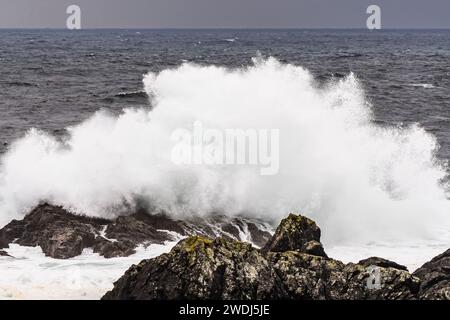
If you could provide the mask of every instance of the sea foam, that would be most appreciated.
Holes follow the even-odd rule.
[[[443,183],[448,173],[446,166],[436,158],[437,139],[418,125],[382,127],[374,124],[371,106],[357,77],[351,73],[342,79],[319,86],[309,71],[301,67],[282,63],[273,58],[259,59],[251,66],[235,69],[213,66],[201,66],[189,63],[157,73],[150,73],[144,77],[144,88],[151,101],[152,109],[124,109],[121,115],[115,116],[101,110],[86,121],[68,129],[69,135],[62,141],[35,128],[13,144],[1,160],[0,175],[0,225],[20,217],[41,200],[46,200],[89,215],[110,217],[128,212],[138,203],[150,204],[179,218],[195,215],[222,214],[255,216],[276,223],[290,212],[300,212],[316,220],[322,228],[326,243],[336,243],[433,237],[435,228],[450,225],[450,206]],[[280,166],[278,175],[262,176],[256,168],[245,166],[177,165],[171,161],[171,134],[178,128],[190,128],[196,120],[209,128],[280,129]]]

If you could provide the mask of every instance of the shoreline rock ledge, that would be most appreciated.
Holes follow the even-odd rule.
[[[89,217],[75,214],[61,207],[42,202],[21,220],[13,220],[0,230],[0,250],[7,248],[12,243],[24,246],[39,246],[46,256],[58,259],[67,259],[81,255],[84,249],[90,248],[95,252],[106,258],[128,256],[134,253],[136,248],[141,245],[162,244],[168,241],[174,241],[190,235],[198,235],[214,237],[221,236],[230,239],[239,239],[243,237],[247,239],[257,246],[263,246],[271,236],[265,225],[261,222],[238,217],[214,216],[214,219],[200,219],[189,221],[176,220],[161,212],[149,212],[143,209],[111,220],[107,219]],[[5,251],[0,251],[0,255],[6,255]]]
[[[281,222],[274,235],[262,249],[253,248],[250,244],[230,239],[197,236],[189,237],[179,242],[170,252],[149,260],[144,260],[137,265],[133,265],[114,285],[113,289],[104,295],[103,300],[130,299],[156,299],[160,300],[183,299],[253,300],[270,299],[377,299],[397,300],[438,298],[443,299],[450,299],[450,250],[426,264],[414,274],[410,274],[405,267],[391,261],[376,257],[363,260],[358,263],[344,263],[327,257],[320,241],[320,231],[315,222],[303,216],[291,214]]]

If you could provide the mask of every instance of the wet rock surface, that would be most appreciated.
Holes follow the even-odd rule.
[[[2,234],[1,236],[1,232],[0,234],[0,249],[7,248],[9,245],[8,241],[6,240],[8,239],[5,239],[1,238]]]
[[[115,289],[106,295],[105,299],[250,299],[254,297],[267,298],[274,290],[274,280],[276,276],[268,266],[268,262],[258,251],[249,244],[221,238],[213,239],[196,236],[181,241],[170,253],[163,255],[152,261],[144,261],[128,270],[125,276],[115,284]]]
[[[357,263],[366,267],[372,266],[376,266],[386,268],[392,268],[405,271],[408,271],[407,267],[396,263],[392,261],[385,259],[377,257],[372,257],[359,261],[359,263]]]
[[[103,226],[109,222],[106,220],[86,217],[70,214],[64,209],[46,204],[43,204],[34,209],[21,221],[14,220],[0,230],[0,238],[7,243],[14,243],[25,246],[40,246],[45,254],[52,257],[61,259],[73,257],[81,254],[84,248],[93,246]]]
[[[0,250],[0,258],[2,256],[6,257],[10,257],[10,256],[7,252]]]
[[[302,216],[290,215],[287,219],[283,220],[273,237],[263,249],[254,248],[250,244],[224,238],[190,237],[180,242],[168,253],[133,266],[114,284],[114,288],[103,297],[103,299],[417,299],[420,286],[420,279],[412,275],[401,266],[380,258],[371,258],[356,264],[352,263],[346,264],[327,257],[320,242],[320,230],[313,221]],[[374,281],[374,270],[379,277],[379,281]]]
[[[141,245],[162,244],[167,241],[174,241],[182,237],[197,234],[212,237],[222,236],[231,239],[241,239],[243,233],[256,245],[263,245],[271,236],[270,232],[265,231],[262,224],[258,226],[254,223],[241,218],[227,219],[221,215],[213,219],[188,222],[172,219],[162,213],[150,214],[142,210],[132,214],[119,217],[113,220],[94,218],[74,214],[60,207],[44,203],[34,209],[20,221],[14,220],[0,230],[0,249],[7,248],[11,242],[24,246],[40,246],[46,255],[54,258],[63,259],[71,258],[79,255],[87,248],[92,248],[94,252],[108,258],[120,256],[128,256],[134,253],[136,248]],[[229,232],[231,228],[235,228],[234,232]]]
[[[301,215],[290,214],[287,218],[283,219],[272,237],[262,249],[265,252],[283,252],[291,250],[298,250],[302,252],[309,253],[313,251],[318,255],[325,256],[325,253],[321,247],[320,239],[321,235],[321,231],[314,221]]]
[[[421,280],[419,295],[421,299],[429,299],[450,300],[450,249],[426,263],[412,274],[417,277]]]

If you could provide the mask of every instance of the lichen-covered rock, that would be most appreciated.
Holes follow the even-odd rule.
[[[363,265],[355,264],[345,264],[336,260],[307,254],[296,251],[289,251],[282,253],[268,253],[270,264],[276,272],[287,292],[286,299],[312,299],[316,300],[329,299],[407,299],[414,299],[418,288],[418,281],[407,272],[389,268],[380,268],[380,286],[371,287],[367,284],[372,271]]]
[[[314,251],[319,255],[326,256],[324,250],[319,248],[321,233],[320,229],[313,220],[300,215],[290,214],[287,218],[283,219],[272,237],[263,248],[263,252],[282,252],[296,250],[307,253],[307,250]]]
[[[450,300],[450,249],[426,263],[412,274],[421,280],[419,295],[420,299],[431,300]]]
[[[138,265],[131,267],[122,278],[117,281],[114,289],[105,295],[104,299],[258,299],[269,299],[277,296],[276,276],[266,260],[257,249],[253,248],[250,244],[221,238],[213,239],[195,236],[182,241],[168,254],[164,254],[154,259],[142,262]]]
[[[346,264],[327,257],[320,242],[320,229],[308,219],[291,215],[288,220],[284,220],[269,243],[278,249],[287,248],[284,252],[259,250],[248,244],[225,238],[190,237],[180,242],[168,253],[133,266],[114,284],[114,288],[103,297],[103,299],[226,299],[230,300],[243,299],[255,300],[264,299],[416,299],[419,288],[419,279],[413,276],[394,263],[383,259],[373,258],[359,264]],[[372,286],[373,269],[376,264],[385,266],[376,266],[379,279]],[[299,242],[294,239],[299,233],[303,241]]]
[[[198,237],[191,237],[182,241],[169,253],[150,260],[144,260],[138,265],[132,266],[114,285],[114,289],[106,294],[102,299],[224,299],[228,300],[243,299],[255,300],[264,299],[415,299],[419,286],[419,280],[405,271],[392,268],[380,268],[380,287],[370,287],[367,282],[372,273],[367,267],[357,264],[345,264],[336,260],[295,251],[262,253],[248,244],[221,238],[213,239]]]

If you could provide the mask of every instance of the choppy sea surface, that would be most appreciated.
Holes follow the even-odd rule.
[[[273,56],[284,62],[302,66],[308,69],[320,80],[343,76],[353,71],[363,83],[376,115],[376,121],[382,124],[418,123],[437,136],[441,145],[440,154],[444,159],[450,159],[450,30],[382,30],[375,32],[364,30],[83,30],[74,32],[63,30],[0,30],[0,141],[7,142],[22,136],[30,127],[37,127],[63,136],[66,126],[78,123],[102,108],[118,111],[125,107],[135,107],[148,106],[148,99],[142,92],[142,75],[150,71],[155,72],[178,66],[185,61],[193,62],[203,65],[219,65],[234,67],[249,65],[258,52],[265,56]],[[7,146],[1,146],[3,152]]]
[[[223,66],[234,69],[253,65],[252,57],[275,57],[280,63],[303,67],[314,75],[318,88],[328,82],[344,78],[352,72],[361,84],[374,115],[372,122],[378,127],[406,127],[415,123],[437,140],[436,157],[443,167],[450,158],[450,30],[384,30],[373,32],[366,30],[85,30],[77,31],[55,30],[0,30],[0,158],[10,149],[13,142],[25,136],[31,128],[36,128],[63,140],[68,134],[67,128],[82,122],[101,109],[119,115],[124,108],[151,108],[149,98],[143,87],[143,75],[168,70],[173,70],[187,61],[202,66]],[[143,249],[132,257],[107,260],[86,251],[83,256],[65,261],[58,261],[44,257],[40,249],[13,246],[7,251],[16,258],[0,257],[0,282],[0,298],[99,298],[131,264],[169,250],[175,244],[171,243],[166,246]],[[443,229],[437,236],[429,239],[409,237],[403,241],[387,241],[360,243],[325,241],[325,249],[329,256],[347,261],[356,261],[371,256],[381,256],[406,265],[413,271],[422,264],[450,247],[450,230]],[[444,210],[450,206],[441,199],[435,200],[432,195],[426,195],[423,202],[411,198],[411,211],[416,204],[423,208]],[[420,167],[423,159],[412,141],[409,151],[418,158],[405,161],[405,166]],[[436,171],[427,162],[422,181],[433,181]],[[397,173],[402,179],[386,179],[408,185],[407,174],[387,168],[387,174]],[[403,142],[395,136],[382,141],[394,141],[401,154]],[[408,219],[398,219],[399,229],[409,223]],[[424,211],[423,220],[433,216]],[[66,279],[67,274],[73,274],[77,277]],[[334,140],[329,145],[331,150],[336,144]],[[399,159],[405,160],[408,155],[400,155]],[[358,217],[355,225],[365,219]],[[411,220],[421,220],[416,214]],[[375,206],[368,213],[377,212]],[[326,226],[325,233],[333,228]],[[406,135],[406,140],[416,136]],[[425,138],[423,144],[431,143]],[[380,162],[389,160],[381,157]],[[416,138],[422,139],[420,132]]]

